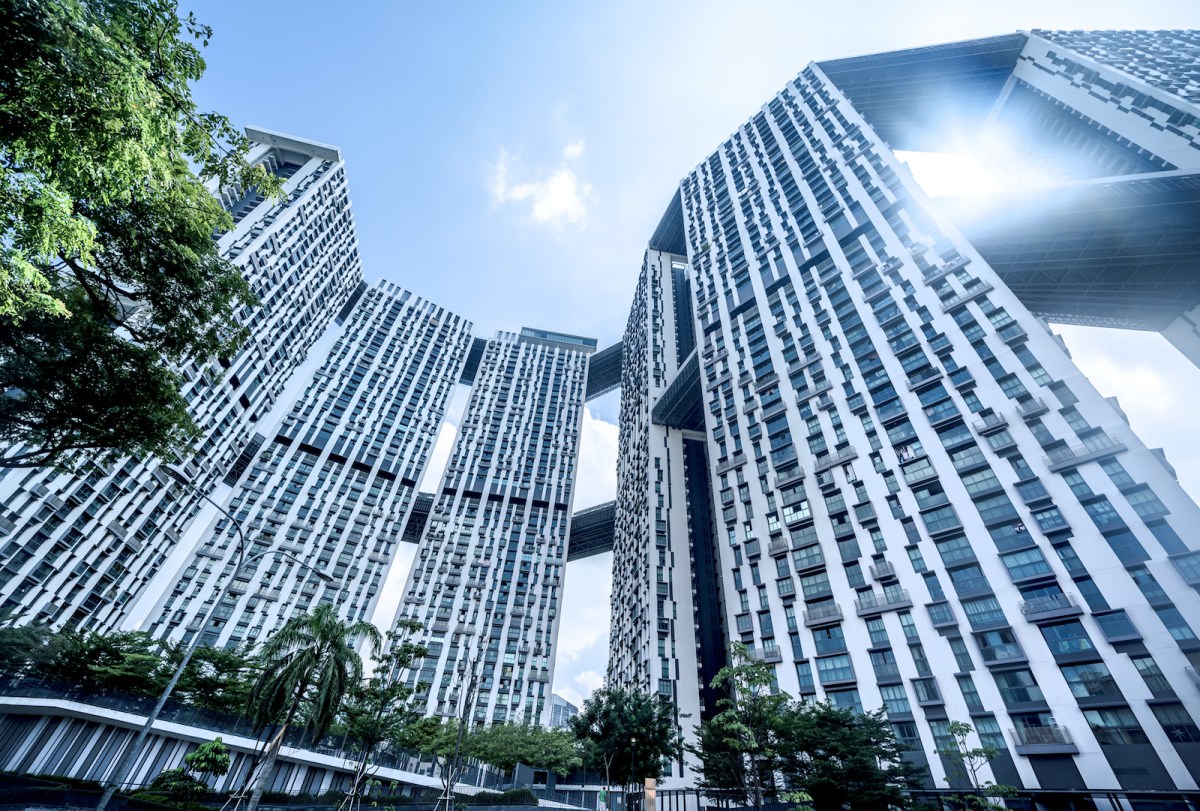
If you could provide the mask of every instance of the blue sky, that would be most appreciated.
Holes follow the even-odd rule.
[[[598,338],[603,346],[620,337],[646,241],[680,179],[809,61],[1035,28],[1179,28],[1200,26],[1198,0],[942,2],[640,2],[580,3],[219,2],[195,5],[198,18],[214,27],[206,75],[195,90],[200,107],[218,110],[239,124],[252,124],[336,144],[344,153],[367,278],[385,277],[475,321],[479,335],[529,324]],[[1200,442],[1193,442],[1180,411],[1200,393],[1200,375],[1157,336],[1110,335],[1099,330],[1063,330],[1077,359],[1106,393],[1122,392],[1122,403],[1148,443],[1164,445],[1186,485],[1200,481]],[[607,648],[608,558],[602,557],[569,566],[556,691],[576,700],[598,684]],[[616,402],[612,397],[594,405],[586,426],[577,507],[612,498]]]

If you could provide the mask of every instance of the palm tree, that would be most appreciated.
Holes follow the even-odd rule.
[[[349,688],[361,681],[363,662],[354,645],[365,639],[372,655],[378,652],[383,638],[375,626],[363,621],[348,624],[339,618],[332,605],[322,604],[312,613],[295,616],[267,640],[261,650],[263,668],[251,692],[249,704],[250,717],[256,728],[265,729],[269,724],[280,722],[279,729],[266,747],[246,810],[255,811],[272,772],[286,732],[298,716],[304,719],[305,728],[314,740],[325,734],[334,721],[343,698]]]

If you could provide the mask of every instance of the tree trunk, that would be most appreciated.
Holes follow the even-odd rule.
[[[288,714],[278,733],[265,752],[260,771],[255,780],[254,787],[247,805],[246,811],[256,811],[275,766],[279,751],[282,747],[285,734],[292,722],[308,686],[308,680],[306,679],[298,689]]]
[[[269,743],[259,767],[259,773],[255,776],[254,785],[245,811],[256,811],[268,781],[274,769],[278,754],[282,746],[284,736],[289,726],[285,723],[274,738]]]

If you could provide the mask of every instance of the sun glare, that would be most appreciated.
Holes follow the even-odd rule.
[[[917,181],[931,197],[982,195],[998,192],[1034,188],[1051,184],[1052,180],[1032,164],[1013,151],[1006,139],[998,133],[990,133],[967,143],[955,144],[942,151],[897,151],[896,155],[906,163]]]

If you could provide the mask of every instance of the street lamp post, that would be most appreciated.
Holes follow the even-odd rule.
[[[636,787],[635,776],[635,757],[637,740],[636,736],[631,736],[631,755],[630,759],[631,763],[630,778],[630,782],[631,790],[627,793],[625,807],[624,811],[631,811],[631,797],[633,793],[632,788]]]
[[[164,465],[164,469],[180,484],[191,490],[214,507],[230,521],[235,529],[238,537],[237,564],[233,573],[202,620],[197,631],[188,643],[181,660],[130,747],[126,749],[96,806],[95,811],[105,811],[114,794],[124,785],[135,762],[140,755],[151,730],[198,647],[204,631],[210,623],[217,608],[228,594],[234,582],[250,562],[271,555],[277,555],[293,562],[300,567],[308,570],[324,581],[332,582],[333,578],[317,570],[283,550],[269,549],[248,556],[246,539],[240,524],[233,516],[205,493],[187,481],[179,471]]]

